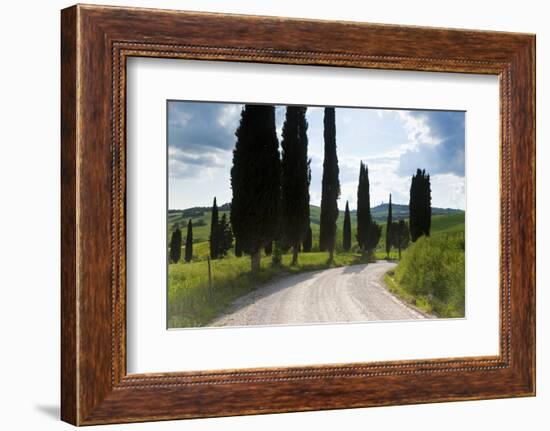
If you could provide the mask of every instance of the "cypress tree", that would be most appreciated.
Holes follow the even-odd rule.
[[[241,246],[240,248],[240,244],[238,240],[239,239],[235,239],[235,245],[234,252],[236,257],[242,257],[243,253]]]
[[[306,235],[303,242],[303,251],[306,252],[311,252],[312,248],[312,233],[311,226],[308,225],[308,227],[306,231]]]
[[[343,230],[343,250],[348,252],[351,248],[351,223],[348,200],[346,202],[345,213],[344,217]]]
[[[336,222],[339,214],[337,202],[340,194],[339,171],[336,144],[335,109],[332,106],[324,109],[324,155],[322,185],[319,246],[321,251],[329,250],[329,261],[333,262],[336,232]]]
[[[395,245],[398,249],[399,260],[401,258],[401,251],[407,247],[409,243],[410,236],[408,224],[404,220],[400,220],[394,224],[394,241]]]
[[[409,208],[410,231],[410,235],[413,242],[423,235],[429,236],[431,227],[431,195],[430,176],[426,174],[425,170],[417,169],[416,173],[412,178],[411,182]]]
[[[193,242],[192,219],[190,218],[188,222],[187,231],[185,250],[185,261],[189,263],[192,259],[193,249]]]
[[[213,260],[219,257],[219,216],[217,204],[216,197],[214,197],[213,206],[212,205],[211,215],[210,238],[209,237],[210,245],[210,255]]]
[[[358,186],[357,197],[357,241],[359,246],[362,251],[366,250],[367,239],[368,235],[368,230],[371,223],[370,202],[370,195],[368,173],[368,168],[361,160],[360,165],[360,169]]]
[[[376,247],[379,241],[381,234],[381,228],[372,218],[370,208],[370,186],[368,174],[368,167],[361,162],[360,165],[360,170],[357,199],[357,239],[359,246],[363,252],[371,253]]]
[[[181,231],[178,224],[176,223],[173,230],[169,247],[170,248],[169,253],[171,262],[176,263],[180,260],[181,256],[182,238]]]
[[[377,224],[373,219],[368,227],[367,240],[365,246],[367,252],[372,255],[379,242],[381,235],[381,230],[382,232],[381,226]]]
[[[390,193],[387,219],[386,230],[386,253],[388,258],[390,257],[389,256],[393,240],[392,231],[393,226],[392,215],[392,200],[391,193]]]
[[[251,269],[254,274],[260,269],[260,252],[265,245],[276,237],[278,230],[280,192],[280,164],[278,142],[275,123],[275,110],[273,106],[265,105],[245,105],[241,113],[240,123],[236,131],[236,143],[233,153],[233,165],[231,171],[232,202],[231,207],[231,225],[239,248],[251,256]]]
[[[227,215],[224,213],[219,224],[217,237],[218,245],[218,249],[217,253],[218,257],[222,257],[227,255],[227,253],[231,248],[233,244],[233,235],[230,223],[227,219]]]
[[[307,155],[308,145],[306,111],[307,107],[297,106],[288,106],[286,110],[286,115],[282,131],[281,150],[281,229],[284,242],[287,246],[292,248],[292,265],[296,265],[301,244],[304,239],[309,223],[309,164]]]

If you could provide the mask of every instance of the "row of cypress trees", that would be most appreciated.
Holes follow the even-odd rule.
[[[169,252],[170,262],[175,263],[179,262],[181,258],[182,238],[182,234],[178,224],[176,223],[173,230],[169,246]],[[189,219],[187,226],[187,231],[185,249],[185,253],[184,260],[189,263],[192,259],[193,249],[193,230],[192,219]]]
[[[288,106],[283,127],[280,154],[275,122],[275,107],[270,105],[244,105],[239,125],[236,131],[236,141],[231,172],[232,202],[229,222],[224,214],[220,222],[216,199],[213,204],[210,239],[210,257],[215,258],[223,257],[231,247],[235,238],[235,255],[240,256],[244,252],[250,255],[252,272],[259,271],[261,251],[271,254],[273,241],[276,241],[275,251],[292,249],[292,263],[296,265],[300,249],[311,251],[312,237],[309,219],[309,187],[311,179],[310,161],[307,155],[308,146],[306,108],[302,106]],[[319,245],[320,251],[329,251],[329,260],[333,261],[336,239],[336,224],[339,213],[337,201],[340,195],[339,171],[336,144],[335,109],[327,106],[324,111],[324,150]],[[370,187],[367,166],[361,162],[357,195],[357,241],[361,250],[368,253],[372,252],[378,244],[381,234],[381,228],[373,219],[370,210]],[[412,241],[423,235],[429,235],[431,215],[431,204],[429,175],[419,169],[411,182],[410,219]],[[408,234],[408,225],[392,221],[390,194],[386,243],[388,253],[391,246],[402,247]],[[343,231],[343,247],[345,251],[351,249],[351,224],[349,206],[346,201]],[[171,243],[171,261],[178,261],[181,253],[181,234],[175,231]],[[191,246],[186,246],[186,250],[192,250],[192,228],[190,219],[187,240],[191,239]],[[179,252],[176,246],[179,240]]]
[[[409,209],[410,217],[410,225],[404,220],[393,221],[392,206],[392,196],[389,194],[389,201],[386,228],[386,252],[388,256],[392,247],[397,248],[401,258],[401,250],[407,247],[410,238],[414,243],[421,235],[429,236],[431,225],[431,195],[430,176],[423,170],[418,169],[416,174],[412,178],[411,183]],[[373,219],[370,210],[370,187],[368,175],[368,167],[361,161],[360,168],[357,202],[357,241],[360,249],[364,252],[370,253],[377,247],[381,234],[381,227]],[[345,251],[351,250],[351,221],[348,201],[346,203],[343,227],[343,241],[342,246]]]
[[[312,242],[309,224],[309,205],[310,161],[307,156],[308,141],[307,134],[306,106],[287,106],[283,128],[280,154],[275,122],[275,107],[268,105],[245,105],[242,111],[239,125],[236,132],[236,143],[233,155],[233,165],[231,171],[232,200],[230,217],[236,242],[240,249],[250,255],[252,272],[259,271],[261,252],[264,249],[271,254],[273,240],[276,241],[274,249],[278,256],[281,249],[292,248],[293,261],[296,265],[300,247]]]
[[[239,252],[243,251],[251,255],[252,272],[259,270],[261,250],[271,253],[273,240],[277,241],[275,249],[279,255],[280,250],[292,249],[292,263],[296,265],[300,246],[306,251],[310,251],[312,242],[309,220],[309,189],[311,174],[307,152],[308,147],[306,107],[298,106],[287,106],[283,129],[280,155],[275,125],[275,107],[267,105],[245,105],[236,134],[237,140],[233,155],[233,166],[231,170],[231,184],[233,192],[231,208],[231,222]],[[329,252],[329,261],[333,261],[336,239],[336,224],[339,214],[337,201],[340,196],[339,170],[336,140],[335,109],[327,106],[324,110],[324,149],[320,225],[319,250]],[[370,253],[377,247],[381,234],[381,226],[374,221],[370,212],[370,187],[367,166],[361,162],[357,195],[357,241],[362,252]],[[414,242],[420,235],[429,235],[431,215],[431,204],[429,175],[419,169],[412,179],[410,207],[411,219],[411,234]],[[409,228],[405,223],[390,223],[387,232],[387,247],[395,246],[400,250],[406,243]],[[351,226],[348,202],[346,204],[343,248],[348,251],[351,247]]]

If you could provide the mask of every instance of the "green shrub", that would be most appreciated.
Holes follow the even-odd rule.
[[[432,311],[442,317],[463,317],[465,308],[465,263],[464,240],[462,235],[438,235],[433,237],[421,237],[403,253],[403,257],[395,271],[395,281],[405,292],[424,302],[431,304]]]

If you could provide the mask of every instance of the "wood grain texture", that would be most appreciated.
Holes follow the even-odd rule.
[[[321,21],[78,5],[62,11],[62,413],[62,420],[78,425],[198,417],[328,409],[533,395],[535,390],[535,176],[534,96],[535,39],[533,35]],[[500,76],[501,134],[501,303],[500,354],[495,357],[442,358],[430,360],[257,369],[126,375],[125,304],[126,291],[125,243],[125,141],[126,59],[130,56],[141,56],[208,60],[494,74]]]

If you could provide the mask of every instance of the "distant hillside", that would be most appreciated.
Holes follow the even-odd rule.
[[[193,218],[202,216],[206,213],[210,213],[212,207],[193,207],[185,209],[169,209],[168,211],[169,215],[173,215],[177,214],[185,218],[189,218],[189,217]],[[226,203],[218,206],[219,211],[230,211],[230,203]]]
[[[193,224],[194,242],[203,242],[208,240],[210,232],[211,207],[194,207],[185,209],[172,209],[168,211],[168,232],[171,232],[175,223],[178,223],[184,230],[185,236],[185,228],[189,219],[193,219]],[[432,233],[451,233],[455,231],[464,230],[464,211],[455,209],[432,207]],[[319,235],[320,213],[320,207],[311,205],[310,208],[310,219],[315,243]],[[387,216],[388,204],[381,204],[372,208],[371,211],[376,221],[385,226]],[[392,212],[394,220],[408,218],[408,205],[392,204]],[[341,211],[337,221],[337,234],[340,238],[343,230],[344,211]],[[352,229],[355,233],[356,219],[356,212],[355,210],[350,213]],[[229,213],[230,205],[227,203],[220,206],[220,218],[224,212]]]
[[[386,221],[389,203],[383,203],[370,209],[373,217],[377,222],[381,223]],[[408,205],[392,204],[392,215],[394,220],[401,219],[407,219],[409,216],[409,210]],[[440,215],[459,214],[464,214],[463,210],[447,208],[432,207],[432,216]],[[320,224],[320,207],[311,205],[310,208],[310,218],[312,223],[316,224]],[[356,221],[356,211],[352,210],[350,213],[352,224]],[[340,215],[339,220],[343,220],[344,211],[340,211]]]

